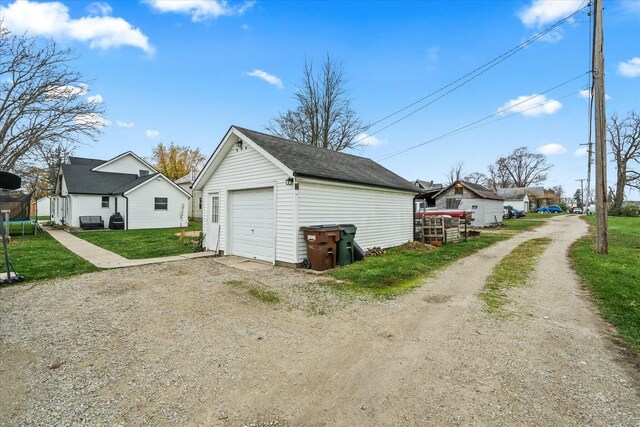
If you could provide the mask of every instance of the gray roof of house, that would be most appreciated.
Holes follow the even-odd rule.
[[[413,192],[418,194],[419,190],[413,184],[370,159],[300,143],[239,127],[233,126],[248,137],[255,143],[294,172],[296,176],[313,177],[345,182],[362,184]]]
[[[528,195],[525,193],[508,193],[506,194],[502,194],[502,195],[505,199],[506,200],[524,200],[524,198]]]
[[[98,195],[121,194],[152,178],[158,174],[151,174],[147,176],[139,177],[135,174],[101,172],[91,171],[95,167],[106,162],[103,160],[71,157],[69,164],[62,164],[62,171],[67,187],[68,192],[72,194],[94,194]]]
[[[419,185],[422,189],[429,190],[439,190],[443,188],[443,184],[437,183],[432,182],[434,181],[429,181],[417,179],[414,184],[417,186]]]
[[[505,196],[508,199],[512,199],[511,195],[522,194],[530,194],[542,197],[545,193],[544,188],[542,187],[515,187],[511,188],[498,188],[496,192],[501,195]]]
[[[458,180],[443,189],[435,195],[436,198],[445,193],[448,189],[452,187],[457,183],[459,183],[474,193],[482,198],[502,201],[506,199],[491,190],[479,184],[477,184],[467,181],[462,180]]]

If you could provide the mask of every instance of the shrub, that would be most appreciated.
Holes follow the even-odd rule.
[[[637,206],[631,205],[626,205],[628,206],[624,206],[621,208],[611,208],[609,211],[609,215],[614,216],[632,217],[636,217],[639,216],[639,209]]]

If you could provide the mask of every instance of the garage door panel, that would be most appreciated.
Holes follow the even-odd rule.
[[[273,261],[274,245],[274,226],[273,189],[269,188],[235,191],[231,193],[230,215],[231,219],[231,253],[238,256],[269,261]]]

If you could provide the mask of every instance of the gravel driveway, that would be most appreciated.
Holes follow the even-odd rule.
[[[100,272],[35,286],[23,285],[0,289],[0,424],[121,425],[507,425],[640,425],[639,373],[609,335],[611,330],[599,317],[571,269],[567,257],[568,246],[587,229],[579,218],[566,216],[551,220],[549,224],[461,260],[406,296],[383,302],[358,299],[326,290],[321,277],[284,268],[248,273],[205,259]],[[487,314],[477,296],[493,266],[522,241],[547,235],[554,240],[541,258],[531,286],[510,291],[509,316]],[[281,302],[268,303],[251,296],[254,289],[276,291]]]

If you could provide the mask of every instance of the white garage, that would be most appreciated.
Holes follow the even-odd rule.
[[[262,189],[240,190],[230,192],[230,254],[248,258],[269,261],[273,261],[275,236],[274,215],[274,201],[273,188],[260,188]]]
[[[306,256],[306,247],[300,227],[321,224],[353,224],[357,226],[356,242],[365,249],[377,246],[385,248],[399,245],[413,239],[413,197],[418,190],[409,182],[370,159],[302,144],[232,125],[193,184],[193,191],[203,191],[203,220],[204,246],[212,251],[275,263],[294,265],[300,264]]]

